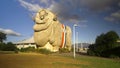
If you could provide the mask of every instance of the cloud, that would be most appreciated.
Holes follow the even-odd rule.
[[[115,19],[112,17],[105,17],[104,19],[108,21],[113,22]]]
[[[50,5],[51,5],[52,0],[39,0],[41,4],[44,4],[46,8],[47,7]]]
[[[57,0],[57,2],[54,0],[40,0],[38,4],[37,2],[36,5],[34,1],[34,5],[32,2],[28,2],[24,0],[19,0],[19,1],[21,5],[22,6],[28,10],[28,11],[32,12],[36,12],[40,9],[45,8],[50,10],[56,14],[58,16],[59,20],[66,21],[70,21],[74,22],[72,21],[77,22],[80,20],[82,20],[84,19],[80,16],[79,12],[76,12],[77,8],[76,9],[72,9],[74,8],[70,6],[71,5],[66,4],[66,2],[69,2],[69,0],[65,0],[65,3],[64,2],[59,0],[59,3]],[[70,0],[71,3],[72,0]]]
[[[4,29],[0,28],[0,32],[2,32],[8,35],[13,36],[21,36],[21,34],[14,31],[10,29]]]
[[[78,4],[74,4],[76,3],[72,0],[63,0],[65,1],[61,0],[59,2],[53,1],[52,4],[48,9],[49,9],[56,14],[59,18],[59,20],[64,21],[68,21],[74,23],[75,22],[79,23],[81,20],[85,20],[85,18],[81,15],[83,14],[79,14],[82,12],[81,9]]]
[[[117,19],[120,19],[120,10],[116,12],[111,14],[111,17],[113,17]]]
[[[32,4],[27,2],[23,0],[17,0],[20,2],[21,6],[22,6],[32,12],[36,12],[40,9],[43,8],[38,5],[40,4]]]
[[[87,20],[85,19],[86,17],[84,16],[91,15],[88,13],[92,12],[94,15],[94,11],[95,12],[103,11],[101,12],[108,11],[114,9],[113,5],[115,4],[119,4],[117,3],[120,2],[120,0],[61,0],[57,1],[53,1],[50,7],[48,7],[49,9],[57,14],[61,20],[64,20],[74,22],[79,22],[79,24],[81,20]],[[113,20],[112,17],[111,20]]]
[[[33,12],[37,12],[39,9],[44,8],[48,9],[55,13],[60,21],[67,22],[65,21],[74,22],[80,23],[81,20],[87,20],[84,18],[86,18],[85,16],[89,15],[90,12],[107,11],[114,9],[114,7],[113,6],[117,4],[117,6],[119,6],[118,4],[120,4],[120,0],[39,0],[39,3],[38,0],[34,0],[34,4],[31,0],[31,2],[28,2],[24,0],[19,0],[19,1],[21,5],[22,6],[27,9],[29,10],[27,11]],[[106,20],[112,20],[110,21],[116,20],[113,18],[117,17],[118,14],[113,14],[109,17],[105,17]]]
[[[100,10],[105,10],[113,7],[110,6],[112,6],[116,3],[120,2],[119,0],[80,0],[80,3],[82,7],[85,7],[91,10],[100,11],[98,10],[102,11]]]
[[[112,22],[113,22],[117,23],[115,22],[119,23],[120,19],[120,10],[119,10],[116,12],[111,13],[111,15],[104,18],[106,20]]]

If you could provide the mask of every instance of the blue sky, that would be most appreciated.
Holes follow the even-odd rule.
[[[88,43],[94,42],[95,38],[102,33],[105,33],[111,30],[113,30],[117,32],[120,37],[120,1],[118,0],[1,0],[0,3],[0,9],[1,7],[0,14],[0,31],[6,33],[8,38],[7,37],[7,41],[11,41],[14,42],[22,40],[28,38],[32,36],[34,31],[33,32],[33,27],[34,23],[32,19],[38,10],[42,9],[43,8],[50,10],[55,13],[60,21],[61,22],[71,27],[71,29],[73,28],[73,24],[78,24],[79,26],[80,27],[76,27],[76,32],[80,33],[79,34],[79,42],[90,42]]]

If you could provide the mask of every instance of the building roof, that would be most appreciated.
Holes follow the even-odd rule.
[[[33,36],[31,38],[20,41],[15,43],[15,44],[19,44],[28,43],[35,43]]]

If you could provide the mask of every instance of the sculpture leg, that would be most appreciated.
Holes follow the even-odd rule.
[[[70,52],[72,43],[71,40],[71,31],[70,27],[66,26],[66,47]]]

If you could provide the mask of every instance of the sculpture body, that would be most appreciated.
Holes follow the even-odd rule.
[[[33,26],[34,32],[34,39],[37,46],[37,47],[49,49],[51,51],[55,52],[59,50],[59,48],[64,48],[64,47],[68,49],[69,50],[71,50],[71,31],[70,27],[66,26],[66,27],[58,21],[56,15],[51,12],[47,10],[43,9],[39,11],[36,15],[34,19],[35,25]]]

